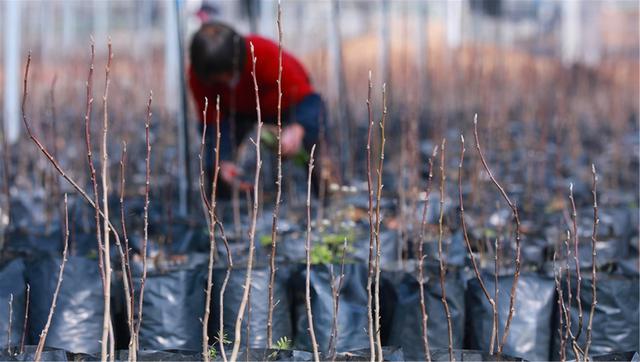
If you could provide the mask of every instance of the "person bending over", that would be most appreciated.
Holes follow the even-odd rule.
[[[205,137],[208,145],[215,145],[216,114],[215,107],[216,96],[220,95],[220,178],[223,182],[218,185],[218,196],[228,199],[231,185],[235,184],[242,189],[248,189],[253,186],[239,177],[243,172],[233,161],[233,151],[256,125],[257,118],[250,43],[254,46],[256,60],[256,74],[262,119],[265,124],[277,124],[279,57],[278,44],[257,35],[242,36],[229,26],[218,22],[211,22],[203,25],[194,35],[190,47],[189,84],[201,122],[207,124]],[[324,101],[314,89],[308,74],[301,62],[288,52],[282,51],[282,131],[281,138],[283,158],[299,159],[299,155],[308,155],[312,146],[318,142],[318,134],[326,115]],[[211,152],[207,152],[206,165],[210,181],[214,161]],[[205,120],[202,114],[206,96],[210,102]],[[275,138],[271,137],[271,149],[277,150],[277,143],[273,145]]]

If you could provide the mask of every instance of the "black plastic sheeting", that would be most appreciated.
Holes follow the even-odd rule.
[[[6,265],[0,272],[0,342],[0,346],[7,346],[5,345],[15,346],[19,344],[23,333],[23,326],[25,311],[25,280],[24,273],[25,267],[22,259],[17,259]],[[11,297],[13,293],[13,300],[11,304],[12,313],[11,326],[11,334],[10,341],[8,341],[9,319],[9,304]]]
[[[141,350],[137,352],[136,356],[138,361],[202,361],[202,352],[169,351]],[[116,361],[129,361],[129,354],[127,350],[116,351]]]
[[[150,261],[148,269],[144,292],[142,321],[140,329],[139,343],[141,349],[199,351],[202,347],[202,328],[201,319],[204,313],[205,302],[206,273],[208,261],[208,254],[193,253],[187,255],[185,260],[176,264],[156,265]],[[136,305],[139,299],[141,268],[140,263],[133,263],[132,268]],[[135,317],[137,323],[137,311]]]
[[[488,352],[473,350],[453,350],[454,359],[458,361],[523,361],[522,358],[510,356],[502,353],[499,357],[497,354],[490,355]],[[435,350],[431,350],[431,357],[432,361],[450,361],[449,353],[448,350],[437,349]]]
[[[247,354],[247,350],[242,348],[238,356],[238,361],[313,361],[313,355],[311,352],[295,350],[284,350],[272,349],[250,348]]]
[[[402,346],[405,357],[410,360],[424,360],[424,350],[422,336],[422,324],[419,285],[417,277],[417,273],[396,272],[382,274],[385,279],[385,290],[389,290],[395,301],[389,338],[387,344],[392,345]],[[431,267],[426,269],[424,273],[425,279],[424,289],[425,305],[428,316],[427,333],[430,348],[434,349],[443,348],[448,348],[448,332],[447,319],[441,299],[442,295],[438,269]],[[463,281],[459,278],[458,274],[450,272],[445,279],[445,286],[451,318],[453,343],[453,348],[463,348],[465,321],[465,298]]]
[[[553,336],[553,313],[556,302],[555,295],[555,284],[553,279],[534,273],[522,273],[519,278],[515,302],[515,312],[503,352],[515,356],[530,360],[549,360],[550,347]],[[493,314],[491,307],[480,287],[478,280],[474,278],[468,282],[467,297],[467,339],[470,348],[489,351],[492,330]],[[509,300],[513,276],[500,276],[498,280],[498,341],[502,341],[502,334],[509,310]],[[486,273],[482,277],[486,287],[493,298],[495,285],[493,275]]]
[[[617,275],[598,273],[596,285],[597,290],[597,303],[593,319],[592,342],[589,355],[601,355],[624,351],[640,351],[640,328],[637,322],[640,318],[639,293],[639,279],[637,275]],[[581,296],[581,301],[583,309],[583,330],[578,340],[579,346],[584,346],[586,342],[586,330],[592,298],[591,288],[592,282],[590,272],[583,271],[582,275]],[[577,302],[573,301],[571,307],[572,329],[576,334],[578,323],[578,311]],[[559,336],[554,332],[554,358],[559,357]],[[572,294],[575,298],[576,292],[577,280],[572,278]],[[566,356],[573,356],[573,352],[567,347]]]
[[[68,361],[69,359],[66,351],[59,349],[45,348],[41,355],[41,361]],[[37,347],[37,345],[26,345],[23,353],[13,356],[13,360],[18,361],[32,361],[35,359],[35,355]],[[0,356],[4,360],[4,356]]]
[[[96,260],[71,256],[67,260],[55,311],[46,341],[46,346],[65,350],[70,352],[92,354],[100,351],[100,342],[102,335],[104,302],[103,295],[103,288]],[[27,277],[31,287],[31,298],[29,316],[29,335],[31,343],[37,343],[41,332],[46,322],[57,281],[61,262],[61,258],[44,257],[30,262],[27,267]]]
[[[639,352],[631,351],[628,352],[622,352],[612,353],[604,355],[595,356],[591,357],[591,361],[621,361],[640,362],[640,355],[637,353]]]
[[[368,349],[364,349],[342,353],[337,355],[335,359],[337,361],[371,361],[371,352],[370,348],[366,348]],[[383,346],[382,351],[384,361],[405,361],[405,356],[404,356],[402,348],[391,346]]]
[[[246,309],[242,324],[242,331],[241,346],[247,346],[246,330],[249,326],[249,348],[267,348],[268,294],[268,289],[270,274],[269,268],[257,267],[252,270],[250,303],[247,307],[251,309],[250,317]],[[281,265],[276,272],[276,277],[274,287],[274,309],[272,330],[274,342],[283,337],[293,340],[293,336],[288,285],[289,269]],[[227,340],[233,341],[235,336],[235,323],[244,291],[243,287],[246,276],[246,267],[236,268],[231,270],[224,296],[224,330],[227,336]],[[210,340],[215,340],[219,333],[220,320],[219,315],[220,308],[219,297],[227,268],[214,268],[213,279],[213,288],[210,330],[209,329]]]
[[[369,341],[367,332],[368,322],[366,304],[367,306],[367,266],[362,264],[346,264],[344,281],[340,294],[338,320],[338,337],[336,343],[336,351],[341,352],[369,348]],[[320,351],[327,352],[329,345],[333,314],[333,302],[330,283],[331,279],[329,265],[313,265],[311,268],[310,283],[311,304],[313,315],[314,330]],[[305,306],[305,288],[306,268],[301,265],[292,283],[294,294],[295,346],[304,350],[312,350],[308,329],[308,323]],[[337,278],[340,274],[340,265],[333,265],[334,276]]]

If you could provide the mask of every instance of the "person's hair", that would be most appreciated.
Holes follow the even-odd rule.
[[[244,64],[246,49],[242,36],[229,26],[222,23],[215,22],[211,22],[203,25],[195,34],[192,39],[190,47],[190,55],[191,67],[197,76],[204,79],[213,74],[230,73],[241,70]]]

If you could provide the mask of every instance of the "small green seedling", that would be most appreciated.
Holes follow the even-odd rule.
[[[292,341],[286,336],[284,336],[279,339],[276,342],[272,347],[272,348],[280,350],[290,350],[292,347]]]

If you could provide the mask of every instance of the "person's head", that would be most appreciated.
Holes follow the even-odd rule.
[[[228,83],[233,79],[235,71],[239,71],[244,65],[246,51],[244,42],[242,37],[230,27],[224,24],[216,22],[211,22],[203,25],[195,34],[192,39],[190,47],[190,56],[191,66],[196,76],[202,81],[206,83],[210,83],[219,82]]]

